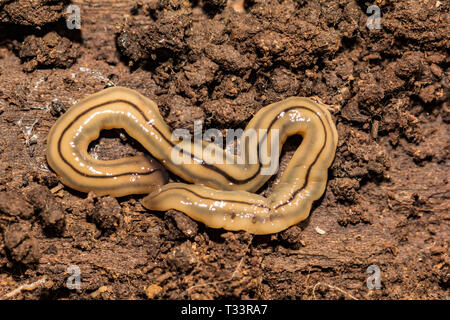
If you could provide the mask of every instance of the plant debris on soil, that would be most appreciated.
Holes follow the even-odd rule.
[[[432,0],[377,1],[343,0],[235,0],[148,0],[57,1],[53,0],[0,0],[0,299],[442,299],[449,299],[449,206],[450,36],[449,2]],[[208,228],[179,212],[150,212],[141,205],[142,196],[132,195],[118,199],[80,193],[63,186],[46,162],[46,139],[50,128],[61,114],[88,95],[114,85],[129,87],[156,101],[169,127],[193,130],[194,120],[203,120],[203,128],[242,128],[261,107],[291,96],[317,96],[325,103],[337,107],[334,116],[339,134],[339,144],[324,196],[314,204],[309,219],[280,233],[264,236]],[[146,151],[121,130],[104,132],[89,150],[100,159],[113,159]],[[292,137],[283,148],[279,166],[283,169],[301,141]],[[377,5],[381,11],[380,29],[367,27],[369,5]],[[80,7],[81,29],[68,28],[67,20],[77,11],[66,10],[70,4]],[[374,288],[367,285],[371,265],[379,267],[381,287]],[[66,285],[74,265],[80,270],[81,286],[77,290]],[[272,189],[273,179],[260,192],[267,195]]]

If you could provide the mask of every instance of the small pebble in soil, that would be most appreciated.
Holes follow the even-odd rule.
[[[163,288],[155,284],[152,284],[148,286],[145,291],[148,299],[153,299],[161,292]]]

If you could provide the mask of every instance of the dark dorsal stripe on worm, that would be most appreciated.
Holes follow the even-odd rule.
[[[245,129],[243,138],[248,129],[265,129],[264,133],[258,133],[254,151],[246,144],[244,149],[246,160],[252,151],[257,152],[259,160],[254,164],[217,164],[202,152],[211,145],[202,140],[201,155],[187,151],[194,145],[178,144],[171,140],[171,131],[161,116],[155,103],[130,89],[115,87],[104,90],[81,101],[62,116],[52,128],[48,136],[47,158],[50,165],[60,176],[62,182],[73,188],[84,192],[93,191],[100,195],[120,196],[135,193],[151,193],[143,201],[144,206],[153,210],[177,209],[212,227],[247,231],[260,234],[277,232],[306,218],[313,202],[321,196],[325,188],[328,168],[333,160],[337,142],[337,132],[326,106],[306,98],[293,97],[263,108],[256,113]],[[192,184],[171,183],[164,185],[166,177],[159,163],[143,156],[128,157],[115,160],[97,160],[87,153],[88,144],[97,138],[101,129],[122,128],[171,171]],[[281,131],[280,143],[289,135],[300,134],[303,140],[268,199],[250,192],[258,190],[271,176],[261,174],[267,165],[259,157],[262,145],[269,140],[269,133],[274,127]],[[195,162],[190,164],[176,164],[171,157],[171,151],[182,152]],[[222,158],[230,156],[236,158],[219,147],[213,146]],[[269,153],[276,156],[277,165],[280,150],[271,148]]]

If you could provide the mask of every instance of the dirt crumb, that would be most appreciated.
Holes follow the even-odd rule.
[[[7,192],[0,192],[0,214],[3,213],[12,216],[16,216],[20,217],[24,219],[30,219],[34,212],[33,206],[26,202],[23,196],[19,193],[15,191],[9,191]]]
[[[200,107],[191,105],[189,100],[177,95],[175,96],[164,96],[159,99],[163,106],[168,106],[170,109],[169,113],[166,118],[167,124],[173,128],[180,129],[186,129],[193,133],[194,131],[194,122],[197,121],[203,122],[205,117],[203,110]]]
[[[387,171],[390,166],[390,159],[388,154],[384,148],[371,139],[369,135],[359,131],[355,131],[347,127],[342,126],[338,126],[339,135],[340,139],[339,144],[339,155],[332,166],[335,176],[342,177],[365,179],[371,176],[373,176],[381,178],[386,177]]]
[[[128,57],[133,62],[163,61],[182,53],[185,48],[184,37],[191,24],[191,20],[187,15],[168,10],[159,12],[158,20],[158,24],[150,23],[144,28],[140,29],[140,27],[132,24],[123,27],[117,40],[118,46],[122,53]]]
[[[47,67],[45,68],[54,67],[63,68],[70,67],[80,55],[79,50],[79,45],[69,40],[68,38],[62,37],[55,32],[50,32],[41,38],[34,35],[31,35],[25,38],[19,49],[19,56],[23,62],[23,68],[25,72],[30,72],[37,68]]]
[[[31,229],[29,225],[24,223],[15,223],[10,226],[4,231],[4,238],[5,246],[8,251],[10,255],[12,260],[17,263],[21,263],[26,265],[29,264],[37,263],[41,255],[38,242],[30,233]]]
[[[170,217],[174,220],[177,227],[187,238],[193,238],[197,235],[198,231],[198,224],[190,218],[184,214],[180,212],[173,210],[172,210],[165,214]]]
[[[354,202],[357,198],[357,192],[360,188],[360,185],[358,179],[344,178],[337,178],[329,182],[330,186],[337,199],[347,201]]]
[[[280,240],[286,243],[287,247],[291,248],[295,250],[300,248],[305,245],[305,243],[303,239],[302,232],[301,228],[298,226],[293,226],[282,232],[279,236]]]
[[[338,218],[337,221],[341,226],[354,225],[358,225],[356,224],[363,223],[370,224],[372,220],[371,219],[370,214],[367,210],[367,206],[363,206],[363,207],[358,206],[354,208],[342,213]]]
[[[187,241],[176,247],[171,250],[167,255],[166,260],[169,267],[182,273],[187,273],[193,269],[197,263],[197,259],[193,251],[191,243]]]

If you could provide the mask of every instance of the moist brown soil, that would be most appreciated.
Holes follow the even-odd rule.
[[[0,298],[17,299],[217,299],[449,299],[449,79],[450,22],[448,1],[422,0],[392,1],[323,0],[301,1],[254,0],[232,6],[223,0],[205,1],[172,0],[72,1],[81,8],[81,30],[68,30],[64,14],[71,1],[27,0],[0,0]],[[58,117],[82,98],[114,84],[129,87],[156,101],[170,127],[193,129],[193,120],[203,120],[205,128],[242,128],[259,108],[293,95],[319,97],[325,103],[339,107],[334,116],[339,134],[339,145],[324,196],[315,203],[309,219],[279,234],[263,236],[207,228],[179,212],[150,212],[141,206],[142,195],[116,199],[83,194],[59,185],[58,177],[49,169],[45,155],[47,133]],[[101,158],[116,158],[145,151],[122,132],[105,132],[90,148]],[[371,3],[381,7],[381,29],[368,30],[366,9]],[[370,290],[366,284],[370,264],[380,267],[381,288]],[[68,289],[66,284],[72,264],[81,270],[81,290]],[[281,168],[285,167],[300,140],[291,138],[283,149]],[[34,284],[26,290],[12,291],[24,284]],[[270,193],[271,182],[260,193]]]

